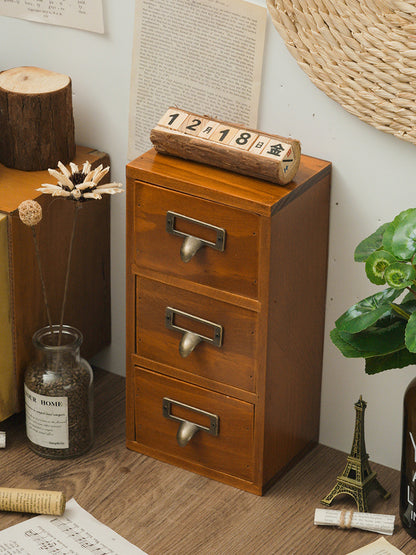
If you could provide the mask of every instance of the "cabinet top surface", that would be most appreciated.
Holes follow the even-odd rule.
[[[44,183],[56,183],[55,178],[50,175],[48,170],[36,171],[25,171],[13,169],[0,164],[0,212],[10,213],[17,209],[21,202],[38,198],[42,194],[36,190]],[[78,165],[83,164],[87,159],[92,164],[103,158],[105,154],[96,150],[87,147],[77,146],[74,162]]]
[[[153,148],[127,165],[127,178],[140,180],[183,192],[232,205],[244,209],[252,210],[265,214],[270,214],[312,186],[325,176],[330,174],[332,163],[308,156],[302,155],[299,169],[293,181],[283,186],[218,168],[195,162],[157,153]]]

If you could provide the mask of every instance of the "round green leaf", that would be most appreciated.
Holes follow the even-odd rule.
[[[410,260],[416,252],[416,207],[402,212],[387,226],[383,236],[383,245],[384,249],[390,252],[400,260]]]
[[[387,283],[390,287],[401,290],[411,285],[416,276],[416,272],[414,268],[411,264],[407,264],[402,262],[396,262],[389,265],[384,272],[384,276]]]
[[[414,209],[410,209],[402,212],[394,218],[394,220],[387,225],[383,235],[382,243],[383,249],[389,251],[387,252],[392,252],[392,241],[396,228],[401,222],[403,220],[407,217],[409,211]]]
[[[405,332],[405,343],[408,350],[413,353],[416,353],[416,312],[413,312],[410,317],[407,324]]]
[[[334,328],[330,333],[330,337],[335,346],[341,351],[342,355],[348,358],[364,358],[364,352],[360,351],[353,346],[347,342],[341,337],[338,329]]]
[[[391,318],[386,318],[367,329],[355,334],[351,334],[341,331],[339,333],[341,339],[358,351],[362,352],[364,357],[385,355],[405,348],[405,332],[407,321],[395,316]]]
[[[400,295],[402,291],[395,289],[389,288],[364,299],[351,307],[342,315],[338,319],[335,324],[339,330],[351,333],[357,333],[371,326],[381,318],[387,316],[392,313],[390,303]]]
[[[381,226],[375,232],[365,239],[360,242],[356,248],[354,254],[354,260],[358,262],[365,262],[370,255],[377,250],[382,246],[383,236],[386,229],[389,224],[390,223],[386,223]]]
[[[365,359],[365,373],[372,375],[386,370],[402,368],[416,363],[416,355],[407,351],[409,350],[405,348],[401,350],[387,355],[371,357]]]
[[[365,265],[365,270],[368,278],[371,282],[375,284],[380,285],[384,284],[386,281],[384,276],[385,270],[388,266],[397,260],[393,255],[386,251],[382,250],[379,250],[372,253],[367,259]]]

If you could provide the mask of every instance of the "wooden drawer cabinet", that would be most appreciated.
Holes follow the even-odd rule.
[[[327,262],[330,177],[331,164],[304,155],[295,180],[284,187],[184,160],[158,154],[153,149],[127,165],[127,447],[257,494],[262,494],[275,479],[318,441]]]

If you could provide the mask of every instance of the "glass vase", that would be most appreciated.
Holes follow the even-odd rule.
[[[34,333],[32,340],[36,351],[36,356],[25,372],[24,385],[25,392],[26,432],[30,448],[39,455],[50,458],[61,459],[79,456],[88,451],[93,444],[93,373],[90,364],[79,355],[83,337],[80,331],[73,327],[65,325],[46,326]]]
[[[403,527],[412,537],[416,538],[416,377],[410,383],[405,392],[403,407],[403,425],[402,448],[400,495],[400,516]]]

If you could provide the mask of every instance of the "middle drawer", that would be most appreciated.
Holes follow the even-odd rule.
[[[250,310],[178,288],[167,284],[136,275],[136,354],[160,364],[180,369],[192,375],[197,375],[250,392],[255,392],[256,370],[257,313]]]

